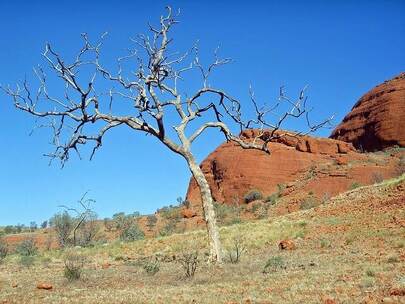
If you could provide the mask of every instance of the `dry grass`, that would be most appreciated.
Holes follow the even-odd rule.
[[[394,288],[405,290],[405,249],[403,243],[404,229],[405,180],[404,176],[395,180],[386,181],[377,185],[355,189],[330,200],[326,205],[280,217],[254,221],[221,228],[221,236],[226,247],[231,245],[236,236],[240,238],[246,251],[238,264],[226,264],[220,267],[211,266],[204,261],[206,246],[205,231],[197,231],[128,243],[118,242],[92,248],[74,249],[88,258],[80,281],[69,282],[63,276],[63,252],[55,250],[43,252],[38,255],[33,266],[29,268],[19,265],[19,257],[10,255],[0,267],[0,303],[322,303],[327,298],[333,298],[339,303],[361,303],[366,300],[370,303],[380,303],[383,297],[392,297],[389,292]],[[194,278],[185,278],[180,265],[172,260],[174,255],[196,250],[200,253],[200,261]],[[160,270],[152,276],[147,274],[144,268],[145,262],[156,257],[160,260]],[[280,251],[277,245],[281,239],[293,239],[298,249],[291,251]],[[262,273],[264,266],[271,257],[280,257],[273,260],[282,261],[283,267],[275,267],[267,274]],[[36,284],[40,282],[51,283],[54,287],[52,291],[36,290]],[[14,283],[18,283],[18,287],[12,287]]]

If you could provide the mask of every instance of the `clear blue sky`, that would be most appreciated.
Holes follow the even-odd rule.
[[[107,59],[130,45],[128,38],[145,31],[147,22],[155,22],[166,4],[181,9],[180,23],[173,33],[177,50],[185,50],[198,38],[202,47],[201,56],[208,56],[217,45],[221,45],[221,53],[234,59],[234,63],[220,71],[213,84],[222,87],[233,95],[246,99],[249,82],[254,85],[257,96],[264,98],[276,96],[279,85],[285,85],[291,94],[306,84],[310,84],[310,101],[319,117],[335,114],[337,124],[360,96],[375,85],[405,70],[405,1],[234,1],[39,1],[13,0],[0,2],[1,43],[0,52],[0,84],[13,84],[30,74],[33,66],[43,62],[40,54],[46,41],[50,41],[58,51],[69,53],[80,47],[80,32],[87,32],[93,38],[105,31],[109,32],[108,42],[104,50]],[[29,116],[14,109],[9,98],[0,92],[0,225],[43,221],[58,211],[59,204],[72,204],[87,190],[91,190],[90,196],[97,201],[95,208],[101,217],[110,216],[117,211],[151,213],[157,208],[175,202],[177,197],[185,195],[190,174],[184,161],[151,138],[125,130],[117,130],[109,135],[93,161],[72,158],[62,170],[57,163],[51,166],[42,154],[51,151],[49,132],[40,131],[28,136],[35,122]],[[224,139],[212,132],[193,149],[201,161]],[[322,130],[317,136],[328,136],[331,130]]]

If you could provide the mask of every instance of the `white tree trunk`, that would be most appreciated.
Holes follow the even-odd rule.
[[[201,169],[193,157],[189,155],[187,158],[188,165],[192,174],[195,179],[200,190],[203,210],[207,228],[209,241],[210,245],[210,257],[212,262],[222,263],[222,248],[219,236],[219,229],[218,229],[211,191],[207,180]]]

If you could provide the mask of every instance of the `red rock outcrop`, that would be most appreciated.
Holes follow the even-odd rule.
[[[231,142],[222,144],[202,162],[201,167],[210,185],[214,200],[221,203],[232,204],[243,204],[243,199],[247,192],[253,189],[257,189],[263,193],[263,198],[279,191],[278,185],[282,184],[284,189],[282,195],[296,198],[297,204],[291,204],[286,212],[291,212],[298,208],[300,200],[311,192],[319,198],[332,196],[348,190],[353,183],[366,184],[373,183],[373,174],[378,173],[381,177],[385,178],[395,175],[395,161],[369,161],[367,155],[357,152],[351,144],[336,140],[306,136],[285,136],[268,143],[271,154],[256,150],[245,150]],[[200,193],[195,181],[191,179],[187,194],[187,199],[196,211],[200,207]],[[254,130],[243,131],[241,135],[247,140],[257,137],[258,133]],[[386,157],[382,155],[378,157]]]
[[[396,145],[403,147],[405,146],[405,73],[401,73],[400,75],[377,86],[361,97],[359,101],[355,104],[350,113],[345,116],[343,120],[329,137],[351,143],[357,148],[366,151],[375,151],[384,149],[384,148]]]

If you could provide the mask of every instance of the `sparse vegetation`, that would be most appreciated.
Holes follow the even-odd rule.
[[[150,275],[155,275],[158,271],[159,273],[160,268],[160,264],[158,260],[156,259],[154,259],[154,260],[146,262],[143,267],[146,273]]]
[[[232,244],[229,249],[228,247],[227,254],[228,258],[230,263],[236,264],[239,263],[242,255],[245,251],[245,246],[244,248],[243,242],[240,236],[235,236],[232,241]]]
[[[35,243],[35,240],[31,238],[27,239],[26,239],[19,243],[16,248],[16,253],[22,256],[33,256],[37,254],[38,249]]]
[[[180,264],[184,272],[185,277],[188,278],[194,277],[197,267],[199,263],[199,255],[197,251],[192,251],[194,252],[181,253],[177,258],[176,256],[176,261]]]
[[[361,187],[361,184],[358,182],[353,182],[350,186],[350,188],[348,189],[353,190],[357,188]]]
[[[316,197],[312,195],[309,195],[308,197],[303,200],[300,204],[300,208],[301,210],[305,210],[310,209],[315,207],[319,204]]]
[[[263,272],[263,273],[267,274],[270,273],[278,271],[276,270],[284,269],[285,267],[285,263],[284,259],[280,256],[273,256],[268,259],[264,267]]]
[[[381,172],[373,172],[372,175],[372,183],[375,184],[381,183],[384,179],[384,178]]]
[[[85,260],[84,256],[73,251],[68,251],[65,253],[64,260],[64,276],[67,280],[71,282],[72,281],[79,280],[81,277],[83,269],[85,262]]]
[[[122,231],[120,235],[120,239],[123,241],[129,242],[130,241],[135,241],[139,240],[144,239],[145,236],[144,233],[139,227],[137,223],[133,223],[128,227],[127,227]]]
[[[32,267],[35,263],[35,256],[28,256],[24,255],[19,257],[19,264],[24,267],[28,268]]]
[[[6,257],[8,253],[9,249],[8,251],[8,247],[6,243],[7,242],[4,242],[0,237],[0,265]]]

